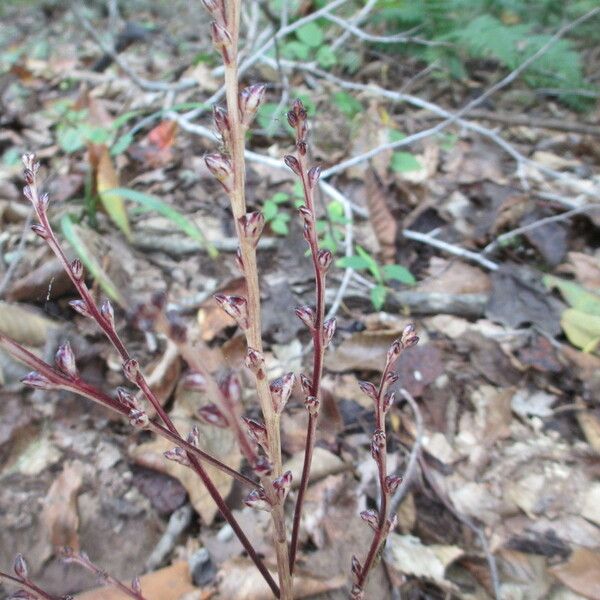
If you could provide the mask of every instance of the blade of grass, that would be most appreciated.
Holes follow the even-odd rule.
[[[187,235],[205,247],[210,257],[215,259],[218,255],[218,252],[214,246],[210,244],[201,230],[191,221],[184,215],[158,198],[140,191],[128,188],[115,188],[110,192],[138,204],[147,210],[152,210],[157,212],[169,220]]]

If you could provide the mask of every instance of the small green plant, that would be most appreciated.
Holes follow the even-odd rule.
[[[370,273],[375,281],[375,285],[371,290],[370,295],[372,303],[375,309],[379,310],[383,307],[389,288],[386,284],[393,281],[399,282],[408,285],[412,285],[416,283],[415,277],[406,267],[396,264],[379,265],[375,259],[363,248],[357,245],[356,248],[356,255],[339,258],[336,265],[345,268],[351,268],[357,271],[364,271]]]

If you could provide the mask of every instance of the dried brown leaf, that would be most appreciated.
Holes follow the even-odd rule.
[[[578,548],[573,551],[568,561],[563,564],[551,568],[550,572],[560,580],[565,585],[574,591],[584,596],[593,600],[600,600],[600,553],[586,548]]]
[[[42,346],[46,341],[51,330],[57,328],[57,324],[36,310],[28,306],[4,302],[0,302],[0,332],[12,338],[19,343],[29,346]]]
[[[397,223],[387,203],[386,192],[383,184],[373,169],[368,169],[365,174],[366,193],[369,218],[379,245],[381,257],[384,264],[394,264],[396,255],[396,247],[395,243],[397,231]]]

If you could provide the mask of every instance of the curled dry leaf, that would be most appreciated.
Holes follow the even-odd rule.
[[[79,539],[78,535],[79,519],[77,504],[77,497],[83,483],[83,465],[76,461],[65,463],[62,472],[53,482],[44,501],[44,506],[42,512],[42,521],[51,545],[56,548],[67,546],[79,551]]]
[[[575,592],[584,596],[589,599],[596,600],[600,598],[600,553],[586,548],[576,548],[566,563],[550,568],[550,572],[565,585]]]
[[[29,346],[42,346],[46,341],[51,330],[57,328],[57,324],[53,321],[34,309],[23,305],[0,302],[0,332],[10,337],[19,343]]]
[[[370,222],[380,247],[380,252],[383,264],[391,264],[395,262],[396,252],[396,246],[397,222],[388,205],[386,191],[382,182],[373,169],[368,169],[365,174],[366,194]]]

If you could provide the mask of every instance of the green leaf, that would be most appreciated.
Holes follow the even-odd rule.
[[[558,288],[566,301],[574,308],[581,312],[591,315],[600,316],[600,295],[595,294],[587,290],[578,284],[567,280],[550,275],[546,275],[543,279],[544,284],[550,288]]]
[[[110,150],[111,156],[116,156],[125,152],[134,140],[134,136],[130,133],[126,133],[118,138],[113,145]]]
[[[293,40],[284,45],[282,50],[284,57],[292,60],[299,59],[305,61],[309,60],[311,49],[308,45],[299,41]]]
[[[405,267],[401,265],[394,264],[388,265],[390,264],[382,266],[383,276],[385,280],[393,280],[398,281],[405,284],[412,285],[416,283],[416,280],[412,273]]]
[[[73,153],[85,146],[85,141],[79,127],[59,124],[56,130],[56,140],[61,149],[68,153]]]
[[[184,215],[169,205],[165,203],[156,197],[139,191],[128,188],[117,188],[110,190],[110,193],[117,195],[127,200],[137,203],[145,209],[155,211],[165,217],[192,239],[193,239],[206,248],[208,253],[211,258],[218,256],[218,252],[214,246],[208,242],[205,236],[199,228]]]
[[[121,306],[126,308],[126,302],[107,274],[91,254],[79,235],[69,215],[64,215],[61,219],[60,224],[62,233],[64,237],[69,243],[80,259],[85,267],[107,295]]]
[[[369,269],[370,265],[369,261],[363,257],[359,256],[346,256],[341,258],[336,261],[336,265],[341,268],[350,268],[358,271],[363,270]]]
[[[264,217],[266,221],[270,221],[275,218],[278,212],[278,206],[274,201],[270,200],[266,200],[263,205],[262,211]]]
[[[382,279],[381,272],[377,263],[373,257],[360,246],[356,245],[356,250],[359,256],[363,257],[368,263],[368,268],[371,273],[376,280],[381,283]]]
[[[569,341],[575,346],[588,352],[592,352],[597,348],[600,341],[600,316],[593,315],[571,308],[564,311],[561,317],[561,325]]]
[[[381,285],[377,285],[371,289],[370,294],[372,303],[375,309],[379,310],[383,307],[387,293],[385,286]]]
[[[281,204],[286,202],[288,201],[290,197],[287,193],[281,192],[277,192],[269,199],[273,202],[277,204]]]
[[[353,96],[345,92],[336,92],[332,98],[334,103],[339,109],[343,113],[350,118],[352,118],[363,110],[363,105]]]
[[[391,167],[393,171],[402,173],[420,170],[422,167],[420,163],[414,155],[409,152],[401,151],[393,153],[391,161]]]
[[[296,35],[299,40],[311,47],[316,48],[322,44],[324,37],[321,27],[314,22],[310,22],[296,30]]]
[[[95,144],[103,144],[107,142],[111,136],[111,134],[109,130],[103,127],[94,126],[87,123],[83,123],[79,126],[82,137],[86,140],[91,142]]]
[[[289,231],[288,227],[286,223],[286,220],[278,217],[271,221],[270,224],[271,229],[276,233],[284,236],[288,235]]]
[[[318,51],[316,56],[318,64],[323,68],[326,69],[330,68],[337,64],[337,59],[335,54],[331,47],[327,46],[321,46]]]

